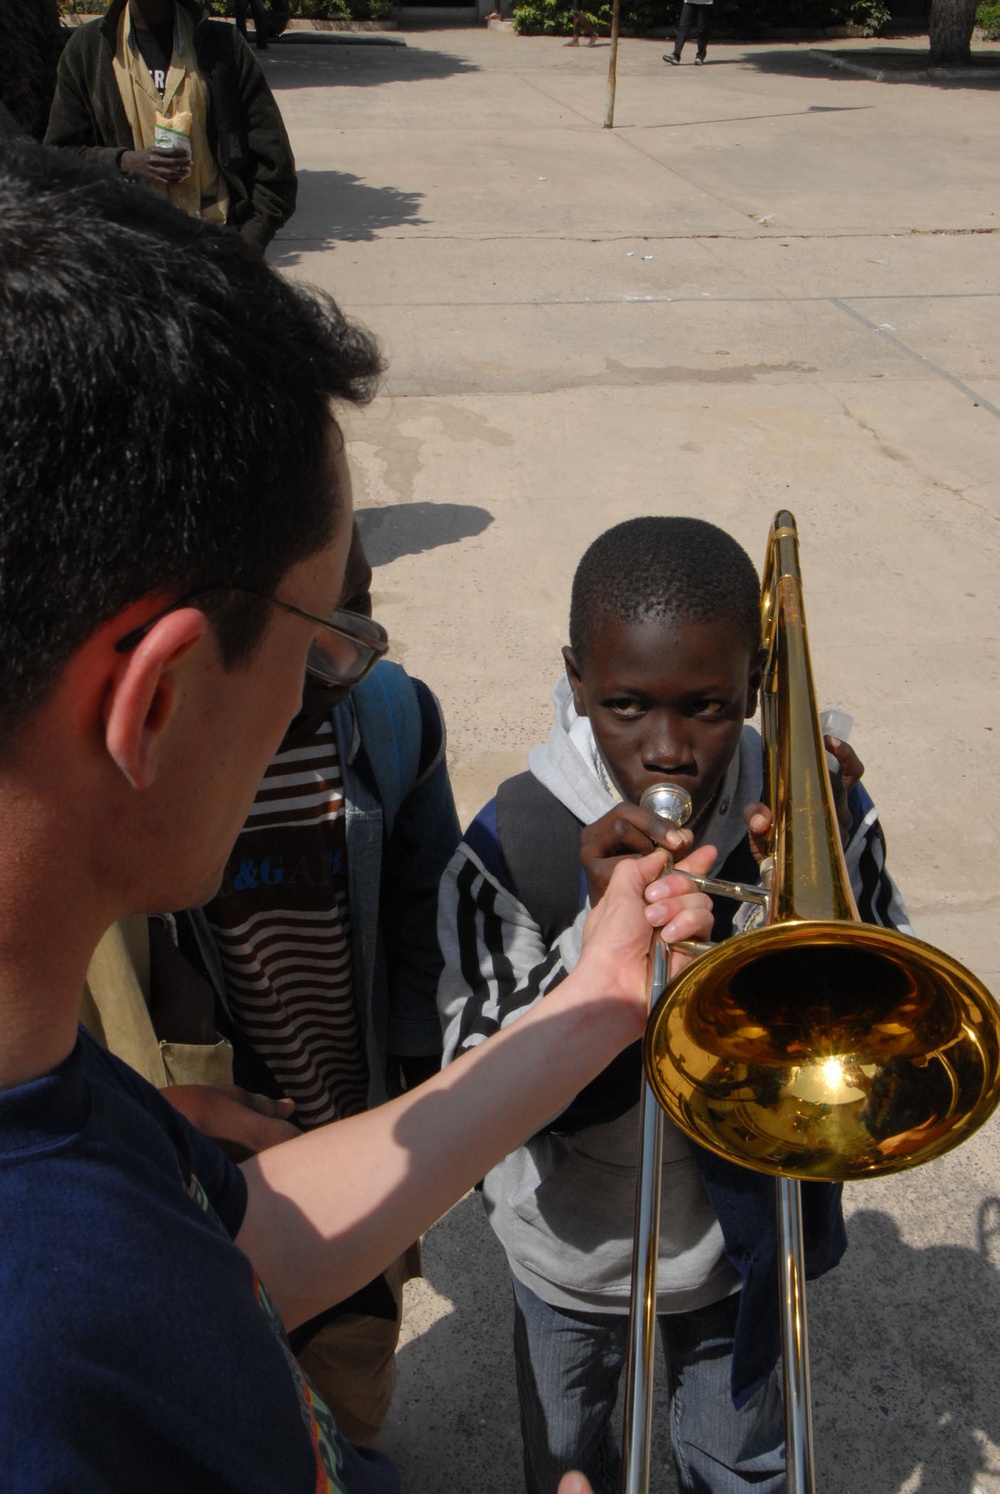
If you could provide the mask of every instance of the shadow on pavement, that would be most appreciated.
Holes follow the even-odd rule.
[[[809,1289],[813,1400],[816,1417],[817,1486],[829,1494],[890,1494],[919,1489],[922,1494],[971,1494],[982,1476],[997,1476],[996,1446],[1000,1444],[1000,1272],[1000,1198],[987,1198],[979,1208],[979,1250],[939,1244],[917,1249],[904,1242],[894,1219],[878,1211],[858,1211],[849,1222],[850,1249],[841,1267]],[[407,1494],[436,1494],[442,1488],[521,1494],[520,1447],[512,1355],[509,1275],[503,1255],[475,1195],[467,1197],[428,1233],[423,1246],[426,1283],[445,1307],[399,1351],[400,1383],[383,1446],[402,1466]],[[659,1361],[650,1494],[674,1491]]]
[[[300,170],[298,174],[298,204],[286,232],[279,235],[268,255],[271,264],[285,267],[298,262],[305,247],[296,247],[296,241],[308,241],[309,252],[329,248],[339,242],[373,241],[381,231],[405,225],[418,226],[426,222],[417,214],[424,194],[402,191],[396,188],[371,186],[353,174],[344,172]]]
[[[874,82],[873,73],[882,73],[882,82],[902,81],[953,89],[971,87],[996,89],[998,85],[996,74],[1000,64],[1000,48],[996,57],[976,53],[966,69],[950,67],[942,71],[930,70],[929,50],[896,48],[886,44],[840,52],[829,46],[804,43],[794,49],[786,48],[779,51],[748,50],[741,60],[746,64],[766,73],[858,81],[859,77],[867,77]]]
[[[894,1218],[876,1211],[859,1211],[847,1223],[850,1247],[842,1265],[810,1290],[813,1401],[820,1420],[823,1406],[853,1407],[853,1427],[817,1428],[818,1483],[830,1494],[895,1494],[904,1487],[928,1494],[964,1494],[975,1487],[979,1475],[997,1475],[995,1448],[1000,1444],[1000,1402],[995,1391],[1000,1373],[1000,1274],[993,1263],[1000,1260],[1000,1200],[991,1197],[979,1208],[979,1251],[949,1244],[915,1248],[903,1241]]]
[[[338,84],[354,87],[374,86],[389,83],[449,78],[455,75],[480,71],[476,65],[462,58],[419,47],[341,43],[321,49],[295,41],[295,33],[290,33],[272,44],[267,56],[266,72],[270,86],[276,90],[319,87]]]
[[[471,505],[419,501],[357,510],[355,515],[369,561],[374,566],[385,565],[405,555],[417,554],[481,534],[493,521],[493,516],[485,509]]]

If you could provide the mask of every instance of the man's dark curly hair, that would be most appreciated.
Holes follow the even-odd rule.
[[[688,517],[654,516],[631,519],[615,526],[597,538],[581,558],[573,581],[570,617],[570,643],[579,665],[605,617],[627,622],[668,619],[702,622],[728,621],[743,635],[752,657],[760,647],[760,583],[754,565],[742,547],[728,533],[705,521]]]
[[[383,366],[375,342],[330,301],[308,293],[277,275],[235,235],[216,230],[117,175],[63,153],[26,146],[7,149],[0,165],[0,731],[6,732],[43,698],[73,653],[95,630],[129,604],[155,594],[182,596],[213,586],[236,585],[271,595],[286,571],[330,541],[339,503],[331,471],[331,441],[340,440],[330,402],[364,403],[373,395]],[[254,600],[220,597],[211,613],[226,668],[250,656],[263,628],[266,608]]]

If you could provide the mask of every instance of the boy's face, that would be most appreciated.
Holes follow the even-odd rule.
[[[604,617],[584,658],[578,661],[568,647],[563,653],[577,713],[589,717],[601,755],[623,798],[636,804],[648,785],[670,781],[686,787],[693,801],[693,819],[710,803],[738,746],[744,720],[754,713],[761,674],[758,655],[751,656],[744,639],[730,622],[700,623],[682,619],[647,619],[633,623]]]

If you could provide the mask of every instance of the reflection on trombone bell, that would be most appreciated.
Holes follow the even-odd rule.
[[[794,517],[779,511],[769,537],[761,604],[766,663],[761,695],[765,796],[774,813],[765,893],[765,925],[706,950],[704,946],[667,991],[658,951],[651,972],[652,1011],[643,1046],[649,1090],[676,1125],[697,1143],[734,1162],[778,1177],[782,1257],[782,1314],[789,1494],[809,1494],[814,1485],[798,1179],[851,1180],[897,1172],[930,1160],[958,1145],[989,1117],[1000,1098],[1000,1016],[987,988],[951,956],[894,929],[860,924],[842,851],[816,707],[806,632]],[[651,1316],[641,1303],[658,1229],[648,1201],[653,1191],[644,1132],[637,1203],[636,1252],[623,1492],[634,1494],[647,1487],[651,1377]],[[649,805],[678,825],[687,817],[682,800]],[[746,900],[746,888],[696,880],[707,890]]]
[[[985,1119],[996,1099],[998,1044],[992,997],[956,963],[917,939],[862,924],[823,926],[777,923],[719,949],[728,956],[721,973],[711,954],[678,985],[650,1024],[646,1051],[653,1090],[675,1122],[704,1146],[760,1170],[807,1178],[855,1179],[917,1165],[956,1145]]]

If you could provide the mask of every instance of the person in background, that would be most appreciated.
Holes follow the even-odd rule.
[[[258,51],[267,50],[270,31],[268,12],[263,0],[233,0],[233,14],[236,27],[245,40],[247,36],[247,14],[249,9],[253,16],[255,32],[255,44]]]
[[[592,47],[596,45],[598,33],[593,23],[583,9],[583,0],[571,0],[571,4],[573,24],[573,38],[565,45],[578,48],[580,35],[588,36],[588,46]]]
[[[709,30],[713,0],[684,0],[675,36],[674,51],[663,55],[663,59],[672,65],[680,65],[682,50],[692,27],[695,26],[697,35],[695,65],[703,65],[706,59]]]
[[[252,811],[231,853],[218,895],[198,913],[178,915],[180,942],[213,980],[217,1029],[229,1035],[235,1050],[233,1079],[251,1092],[294,1102],[293,1123],[306,1130],[362,1111],[421,1082],[440,1069],[441,1043],[435,996],[443,961],[435,932],[438,885],[461,836],[445,760],[445,728],[438,703],[426,686],[384,658],[347,694],[323,675],[320,655],[307,666],[302,708],[262,780]],[[297,1355],[352,1442],[374,1443],[391,1403],[404,1280],[420,1271],[416,1246],[351,1298],[302,1325],[291,1338]],[[372,574],[356,525],[344,580],[343,617],[365,637]],[[367,625],[374,645],[384,646],[376,625]]]
[[[74,30],[60,60],[45,143],[109,165],[193,215],[234,230],[261,252],[294,211],[297,186],[294,158],[280,112],[258,62],[234,26],[207,18],[197,0],[112,0],[105,16]]]

